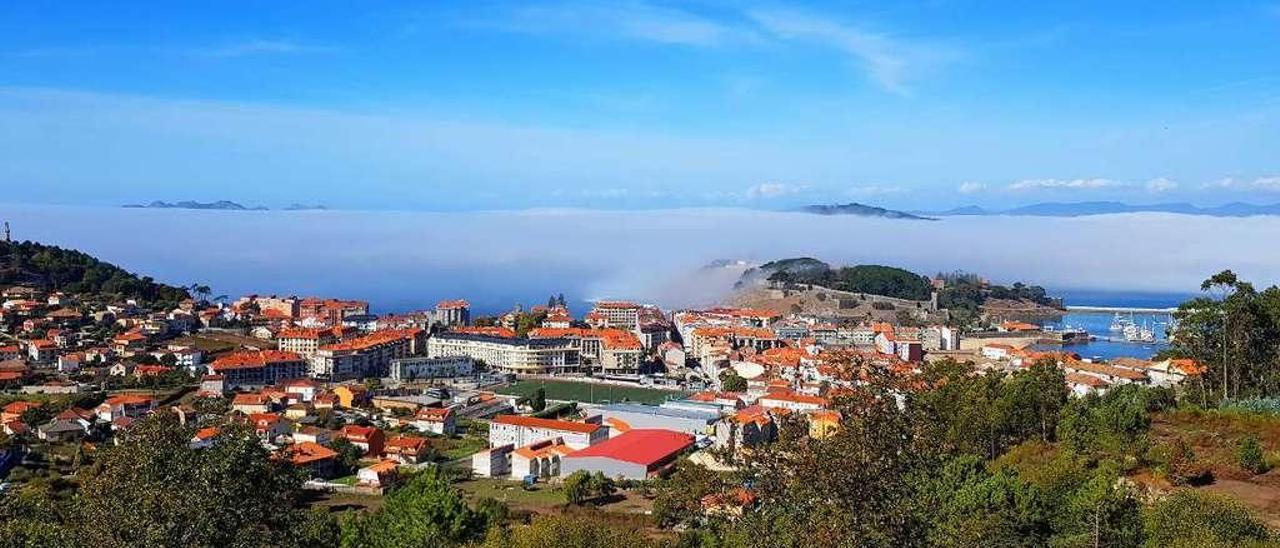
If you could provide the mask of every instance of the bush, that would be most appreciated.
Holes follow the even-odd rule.
[[[1270,535],[1265,525],[1257,519],[1243,503],[1222,495],[1186,489],[1177,491],[1149,508],[1144,519],[1148,546],[1234,546],[1269,540]]]
[[[1175,485],[1204,485],[1210,483],[1213,479],[1211,471],[1204,465],[1198,462],[1190,445],[1184,439],[1176,438],[1168,447],[1164,466],[1167,479]]]
[[[1241,441],[1237,448],[1236,455],[1238,465],[1243,469],[1255,475],[1265,473],[1269,468],[1258,439],[1254,436],[1248,436]]]

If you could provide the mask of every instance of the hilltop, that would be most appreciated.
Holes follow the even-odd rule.
[[[799,211],[822,215],[851,215],[855,216],[910,220],[936,220],[932,218],[905,212],[857,203],[849,203],[845,204],[822,204],[805,206]]]
[[[250,211],[263,211],[268,209],[262,206],[252,207],[248,207],[233,201],[223,200],[212,202],[182,201],[176,202],[167,202],[158,200],[145,204],[127,204],[121,207],[130,208],[174,209],[213,210]]]
[[[146,302],[160,302],[175,303],[191,297],[187,290],[157,282],[150,277],[133,274],[120,267],[100,260],[83,252],[28,241],[20,242],[0,242],[0,285],[24,285],[41,289],[76,294],[97,294],[136,299]]]

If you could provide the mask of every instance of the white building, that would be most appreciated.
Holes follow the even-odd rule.
[[[580,352],[564,339],[533,339],[513,338],[471,333],[444,332],[433,336],[427,342],[427,355],[431,358],[466,356],[485,363],[492,369],[506,373],[525,374],[562,374],[578,371],[580,364]]]
[[[469,377],[473,373],[475,360],[469,356],[448,356],[444,357],[419,357],[401,358],[392,360],[390,365],[389,378],[396,381],[410,381],[424,379],[463,377]]]
[[[494,418],[490,425],[489,438],[490,446],[495,447],[510,444],[516,447],[523,447],[547,440],[560,439],[572,449],[582,449],[609,438],[607,429],[598,424],[583,423],[510,415],[502,415]]]

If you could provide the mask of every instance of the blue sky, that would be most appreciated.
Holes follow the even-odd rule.
[[[712,2],[438,2],[241,2],[193,3],[17,2],[0,12],[0,183],[4,202],[110,205],[155,199],[228,199],[273,207],[298,202],[349,208],[454,210],[544,207],[641,208],[712,206],[779,208],[807,203],[855,201],[922,210],[972,204],[1000,207],[1034,202],[1115,199],[1133,202],[1280,203],[1280,2],[1020,2],[748,3]]]

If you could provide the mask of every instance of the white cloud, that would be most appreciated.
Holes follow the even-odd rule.
[[[1025,179],[1010,184],[1007,188],[1014,191],[1027,190],[1054,189],[1071,189],[1075,190],[1113,188],[1127,186],[1123,183],[1105,178],[1088,178],[1086,179]]]
[[[1161,193],[1171,191],[1176,189],[1180,186],[1178,183],[1169,179],[1162,177],[1148,180],[1144,187],[1150,192],[1155,193]]]
[[[872,32],[853,25],[838,23],[827,17],[792,11],[755,9],[747,12],[748,17],[775,37],[784,40],[806,40],[823,44],[841,51],[853,58],[870,76],[882,88],[895,93],[907,93],[908,81],[917,76],[918,71],[926,65],[935,64],[955,57],[956,53],[934,45],[901,40],[884,33]]]
[[[963,194],[971,194],[981,192],[987,189],[987,184],[976,182],[964,182],[958,186],[958,191]]]
[[[746,196],[750,199],[772,198],[799,193],[807,189],[807,185],[797,185],[785,183],[761,183],[747,189]]]
[[[1252,180],[1242,180],[1231,177],[1229,177],[1206,183],[1201,187],[1204,189],[1237,190],[1240,191],[1260,191],[1275,192],[1280,191],[1280,176],[1266,176],[1256,178]]]
[[[864,185],[852,187],[847,190],[848,195],[880,195],[901,193],[906,191],[905,187],[899,186]]]

